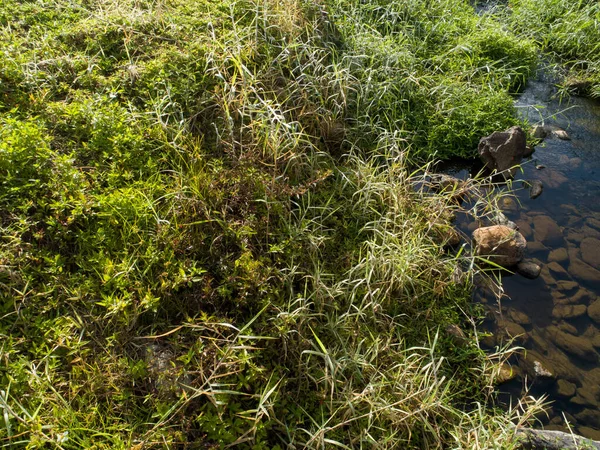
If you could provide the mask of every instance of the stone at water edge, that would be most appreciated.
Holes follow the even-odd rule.
[[[533,127],[532,126],[531,132],[532,136],[537,139],[543,139],[547,136],[547,132],[545,126],[541,125],[537,125]]]
[[[481,138],[478,147],[478,151],[481,159],[488,169],[500,172],[504,172],[512,169],[519,164],[526,153],[526,135],[520,127],[516,126],[502,132],[495,132],[488,136]]]
[[[475,243],[475,251],[478,256],[486,257],[492,262],[504,267],[510,267],[522,261],[527,243],[524,237],[517,231],[505,225],[494,225],[494,226],[478,228],[473,233],[473,239]]]
[[[502,363],[496,376],[495,380],[494,380],[497,385],[505,383],[515,379],[518,374],[517,368],[513,367],[506,363]]]
[[[537,361],[534,361],[533,369],[536,377],[543,378],[554,378],[554,376],[552,372],[551,372],[543,366],[541,362],[536,360]]]
[[[531,260],[526,260],[519,262],[516,266],[516,271],[521,275],[527,278],[532,279],[537,278],[540,274],[541,270],[541,266],[535,262]]]
[[[449,175],[443,174],[431,174],[430,179],[431,187],[434,191],[439,192],[450,193],[453,201],[460,203],[464,200],[468,193],[467,183],[465,181]]]

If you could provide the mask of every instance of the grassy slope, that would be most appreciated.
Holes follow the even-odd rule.
[[[435,156],[472,155],[479,136],[514,123],[510,93],[521,86],[534,61],[534,46],[512,36],[493,21],[476,17],[467,2],[418,0],[390,2],[215,1],[0,0],[0,197],[2,237],[0,244],[0,308],[1,444],[77,448],[215,447],[233,443],[250,448],[326,448],[336,445],[391,448],[510,446],[509,414],[478,408],[489,399],[491,368],[475,342],[461,345],[443,330],[450,324],[469,325],[471,272],[460,275],[470,261],[444,252],[453,204],[448,197],[426,194],[406,162]]]

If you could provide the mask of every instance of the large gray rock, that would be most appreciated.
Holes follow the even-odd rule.
[[[504,267],[510,267],[520,262],[523,258],[527,243],[524,237],[517,231],[505,225],[494,225],[494,226],[478,228],[473,233],[473,237],[475,244],[475,251],[478,256],[484,256],[494,263]]]
[[[479,143],[478,150],[481,159],[490,170],[496,170],[499,172],[507,171],[520,163],[526,151],[526,135],[520,127],[515,126],[503,132],[495,132],[488,136],[481,139]]]

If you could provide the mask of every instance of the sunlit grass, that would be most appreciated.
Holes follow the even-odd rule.
[[[448,448],[512,448],[513,420],[528,421],[536,407],[500,412],[491,407],[495,363],[479,349],[473,325],[479,311],[469,300],[475,266],[465,250],[448,250],[453,211],[460,210],[450,193],[434,195],[426,186],[432,157],[473,156],[480,136],[515,123],[511,94],[521,89],[536,60],[533,43],[516,38],[490,18],[478,18],[466,1],[361,2],[139,1],[0,1],[0,208],[0,308],[1,445],[68,448],[168,448],[191,446],[257,448]],[[470,341],[459,347],[444,330],[450,323],[465,327]],[[472,181],[473,195],[493,209],[493,200],[477,194],[479,181]]]

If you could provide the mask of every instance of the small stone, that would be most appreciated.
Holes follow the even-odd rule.
[[[585,225],[582,229],[582,231],[584,235],[584,237],[589,238],[591,238],[600,239],[600,231],[592,227]]]
[[[576,294],[571,297],[573,303],[582,304],[589,304],[590,301],[592,297],[592,294],[587,290],[583,288],[580,288]]]
[[[495,379],[495,384],[502,384],[512,380],[518,375],[517,370],[508,364],[504,362],[500,367],[499,371]]]
[[[595,322],[599,324],[600,324],[600,299],[597,300],[590,304],[587,310],[588,316]]]
[[[592,282],[596,282],[600,281],[600,271],[596,270],[591,266],[576,258],[571,258],[571,260],[568,269],[569,272],[573,277],[582,281]]]
[[[561,319],[571,319],[579,317],[586,314],[587,308],[585,305],[558,305],[553,308],[552,315],[554,318]]]
[[[600,430],[597,430],[589,427],[583,426],[579,426],[578,429],[579,434],[585,437],[586,438],[597,441],[600,441]]]
[[[430,180],[432,189],[437,192],[450,193],[452,200],[458,203],[462,202],[468,193],[468,189],[465,181],[449,175],[443,174],[432,174]]]
[[[540,274],[541,270],[541,266],[533,261],[529,260],[525,260],[518,263],[516,267],[516,271],[521,275],[527,278],[532,279],[537,278]]]
[[[529,338],[526,331],[522,326],[504,319],[505,320],[499,320],[497,324],[497,334],[505,336],[510,339],[514,339],[519,342],[523,343],[527,342]]]
[[[595,408],[585,409],[579,413],[575,414],[575,416],[578,420],[582,422],[593,426],[600,429],[600,412],[597,408],[597,395],[589,398],[589,405]],[[596,403],[592,403],[593,399],[596,399]],[[577,390],[578,394],[581,390],[581,388]]]
[[[599,347],[600,349],[600,334],[596,334],[591,340],[593,346],[598,349]]]
[[[566,230],[566,239],[570,242],[577,243],[577,244],[581,242],[585,237],[585,236],[581,230],[575,229],[571,228],[571,229]]]
[[[577,328],[571,324],[563,321],[557,325],[560,330],[569,333],[573,335],[577,335],[579,334]]]
[[[543,366],[541,362],[536,360],[535,362],[534,360],[534,372],[537,377],[544,378],[552,378],[555,376],[550,371]]]
[[[549,255],[548,258],[549,262],[555,262],[559,263],[564,262],[568,260],[568,254],[565,248],[557,248],[559,249],[552,250]]]
[[[514,198],[504,196],[501,201],[502,205],[502,209],[508,211],[518,211],[519,207],[518,203],[516,202]]]
[[[546,264],[541,270],[540,272],[540,276],[543,280],[546,285],[551,286],[556,286],[557,282],[552,275]],[[558,291],[554,291],[557,292],[558,294]]]
[[[567,293],[575,289],[579,286],[577,282],[565,280],[561,280],[557,282],[557,289],[565,293]]]
[[[571,169],[576,169],[580,167],[582,163],[582,159],[577,157],[576,157],[569,159],[569,165]]]
[[[571,139],[567,132],[563,130],[559,129],[554,129],[556,130],[553,130],[552,134],[559,139],[564,140],[569,140]]]
[[[541,170],[546,168],[546,166],[542,164],[539,164],[535,166],[536,171],[537,170]]]
[[[544,126],[542,125],[537,125],[533,127],[532,126],[531,132],[532,136],[537,139],[543,139],[547,136],[547,132]]]
[[[600,220],[593,218],[587,218],[586,221],[586,225],[600,231]]]
[[[546,332],[551,341],[560,348],[570,354],[578,357],[587,361],[596,362],[598,361],[598,354],[589,340],[576,336],[571,335],[562,331],[555,326],[548,326]]]
[[[559,264],[555,262],[550,262],[547,266],[554,278],[558,280],[559,279],[568,280],[570,277],[568,272]]]
[[[533,218],[535,240],[543,243],[546,245],[550,245],[554,246],[560,244],[563,239],[562,231],[556,222],[548,216],[544,215],[538,215]]]
[[[534,199],[538,197],[542,194],[543,190],[543,184],[541,180],[534,180],[530,183],[530,187],[529,194],[531,199]]]
[[[595,238],[587,237],[582,240],[580,247],[582,259],[583,261],[596,269],[600,268],[600,240]]]
[[[542,242],[533,241],[529,241],[527,244],[527,248],[529,253],[544,253],[548,252],[548,248],[541,243]]]
[[[484,256],[494,263],[506,267],[513,266],[522,260],[527,243],[525,239],[519,232],[504,225],[494,225],[496,226],[484,227],[478,229],[473,232],[473,237],[475,244],[476,254],[479,256]]]
[[[454,324],[451,324],[446,327],[446,332],[450,337],[453,343],[458,346],[464,346],[468,341],[468,340],[462,329],[458,326]]]
[[[518,229],[521,233],[526,239],[532,237],[533,233],[533,231],[530,225],[529,224],[526,220],[516,220],[515,222],[518,228]]]
[[[516,323],[522,325],[529,325],[531,324],[531,320],[528,315],[523,312],[513,308],[511,308],[508,313],[511,319]]]
[[[569,398],[575,395],[576,389],[576,385],[565,380],[561,379],[557,381],[556,390],[558,395],[562,397]]]

